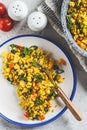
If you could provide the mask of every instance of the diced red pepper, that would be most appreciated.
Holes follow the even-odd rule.
[[[20,51],[22,48],[22,46],[18,45],[17,46],[17,47]]]
[[[9,66],[11,70],[14,66],[14,63],[12,61],[9,65]]]
[[[24,115],[27,119],[29,116],[29,115],[28,111],[25,111]]]
[[[48,65],[48,69],[52,69],[53,65],[53,61],[49,61]]]
[[[40,119],[43,120],[45,119],[45,116],[41,116]]]
[[[58,62],[60,65],[66,65],[66,61],[62,58],[60,58]]]
[[[61,79],[61,75],[58,75],[57,77],[57,81],[59,81]]]
[[[13,59],[13,55],[9,55],[7,58],[8,61],[11,61]]]

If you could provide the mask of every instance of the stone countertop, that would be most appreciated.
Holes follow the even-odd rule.
[[[47,28],[43,30],[40,34],[42,36],[44,36],[56,42],[61,43],[62,47],[63,46],[70,56],[73,62],[76,69],[77,75],[77,88],[75,96],[73,102],[77,108],[78,108],[81,113],[83,117],[83,120],[79,122],[79,121],[76,120],[70,112],[68,109],[59,119],[58,119],[46,125],[40,127],[30,128],[23,127],[17,126],[13,124],[9,123],[0,117],[0,130],[47,130],[45,129],[50,130],[79,130],[77,129],[82,130],[86,130],[87,128],[87,104],[86,106],[87,100],[87,73],[83,70],[78,61],[72,53],[68,46],[68,45],[63,44],[63,42],[55,31],[51,28],[49,24],[48,24]],[[35,2],[35,7],[37,3],[38,5],[39,0],[35,0],[38,2]],[[28,0],[25,1],[29,2]]]

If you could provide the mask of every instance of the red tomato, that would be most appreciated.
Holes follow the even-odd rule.
[[[6,12],[6,8],[4,4],[0,2],[0,16],[4,15]]]
[[[0,18],[0,30],[5,31],[5,32],[10,31],[13,27],[14,24],[12,19],[7,16],[5,17]]]

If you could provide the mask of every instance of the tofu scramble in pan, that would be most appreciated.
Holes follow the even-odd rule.
[[[68,8],[67,17],[66,16],[67,21],[67,25],[73,37],[77,44],[78,45],[83,49],[87,51],[87,0],[70,0]]]
[[[42,49],[36,46],[31,46],[28,48],[23,46],[12,44],[10,46],[10,51],[5,51],[2,53],[3,61],[3,74],[6,79],[12,84],[16,86],[16,92],[20,100],[19,101],[20,106],[24,109],[24,116],[28,119],[33,120],[35,119],[40,120],[44,120],[45,118],[45,114],[50,111],[52,104],[51,100],[56,98],[57,95],[56,90],[58,87],[60,83],[64,81],[64,79],[61,75],[61,73],[63,73],[62,65],[66,65],[66,64],[65,60],[61,58],[62,59],[57,60],[57,61],[52,58],[51,57],[49,52],[46,52]],[[49,76],[53,79],[55,84],[57,85],[55,88],[49,78]],[[47,69],[49,71],[49,75],[46,72]]]

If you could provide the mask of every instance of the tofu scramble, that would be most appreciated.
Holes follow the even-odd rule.
[[[2,53],[3,61],[3,74],[6,79],[12,84],[16,86],[16,92],[19,98],[19,103],[22,108],[25,112],[24,111],[24,116],[28,119],[33,120],[35,119],[40,120],[44,120],[45,118],[45,114],[50,111],[50,109],[52,105],[52,99],[55,99],[57,95],[56,90],[58,87],[60,83],[64,81],[64,78],[62,78],[61,73],[63,73],[62,65],[66,65],[66,64],[65,60],[61,58],[62,59],[57,60],[57,61],[50,57],[50,53],[43,50],[36,46],[31,46],[28,48],[23,46],[12,44],[10,46],[10,51],[5,51]],[[45,72],[46,68],[48,71],[49,69],[49,74],[52,79],[53,79],[57,86],[55,88],[54,86],[50,80],[48,74]],[[45,68],[44,70],[43,68]]]
[[[77,44],[78,45],[83,49],[87,51],[87,0],[70,0],[68,8],[67,17],[66,16],[67,21],[67,25],[73,37]]]

